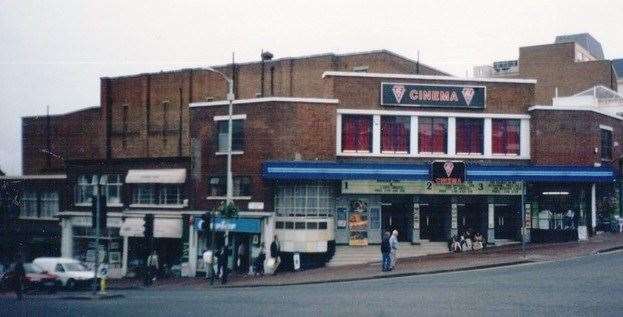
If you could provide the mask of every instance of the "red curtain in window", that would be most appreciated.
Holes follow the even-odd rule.
[[[357,125],[356,117],[352,116],[343,116],[342,129],[342,146],[343,150],[356,150],[356,146],[357,130],[358,126]]]
[[[439,153],[446,153],[446,131],[447,119],[443,118],[434,118],[433,123],[432,152]]]
[[[370,151],[371,137],[371,117],[363,116],[359,116],[357,122],[358,120],[358,139],[357,146],[356,150],[361,151]]]
[[[381,134],[382,132],[381,141],[381,151],[395,151],[394,147],[393,136],[394,123],[392,117],[382,117],[381,124]]]
[[[469,148],[469,136],[469,132],[468,122],[464,119],[456,119],[456,153],[469,153],[470,149]]]
[[[505,154],[504,144],[505,124],[505,120],[492,120],[492,152],[495,154]]]
[[[520,125],[518,120],[507,120],[507,126],[506,133],[507,131],[506,142],[506,154],[519,154],[520,150],[520,142],[519,138],[520,132]]]
[[[419,152],[432,152],[432,118],[427,118],[421,117],[418,124],[419,128],[418,136],[419,142]]]
[[[406,152],[408,152],[409,138],[409,120],[400,120],[397,124],[395,151]]]
[[[381,151],[393,152],[391,151],[400,152],[408,152],[409,136],[409,119],[400,117],[381,117]]]

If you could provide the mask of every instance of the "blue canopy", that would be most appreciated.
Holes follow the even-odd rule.
[[[374,180],[429,180],[430,165],[395,163],[361,162],[332,162],[278,161],[268,161],[263,164],[262,174],[264,179],[269,180],[361,180],[365,179]],[[550,166],[528,165],[514,166],[478,165],[466,164],[466,181],[530,181],[553,182],[611,182],[615,180],[615,173],[613,169],[608,167],[573,166]]]

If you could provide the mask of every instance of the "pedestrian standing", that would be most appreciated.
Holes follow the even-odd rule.
[[[14,288],[16,295],[17,299],[20,300],[22,299],[23,289],[23,285],[25,277],[25,270],[23,265],[23,261],[19,258],[15,265],[14,272]]]
[[[395,268],[396,262],[397,251],[399,247],[398,238],[397,240],[398,235],[398,231],[397,230],[393,230],[392,234],[389,240],[391,250],[390,251],[390,270],[392,270]]]
[[[390,256],[391,248],[389,240],[390,240],[390,235],[389,231],[386,231],[383,236],[381,244],[382,262],[382,271],[387,272],[385,271],[390,271]]]
[[[247,258],[247,250],[246,246],[244,242],[241,242],[238,247],[237,249],[237,253],[238,261],[237,259],[238,268],[238,272],[241,274],[246,274],[249,270],[246,258]]]
[[[266,255],[264,249],[265,246],[264,243],[261,243],[259,249],[259,253],[254,262],[254,271],[255,275],[263,275],[264,273],[264,262],[266,258]]]
[[[223,246],[220,251],[218,257],[218,270],[221,275],[221,284],[224,284],[223,285],[227,283],[228,267],[228,258],[229,252],[227,246]]]
[[[210,285],[213,285],[214,279],[214,275],[213,262],[214,258],[213,253],[211,250],[205,249],[202,255],[203,260],[206,274],[206,279],[209,279],[210,283]]]
[[[274,267],[273,274],[276,274],[278,268],[281,261],[280,256],[280,243],[279,243],[277,235],[275,235],[270,247],[270,256],[275,259],[274,260],[275,262]]]
[[[148,258],[147,261],[148,270],[150,279],[149,280],[149,284],[151,285],[156,279],[156,275],[159,269],[159,259],[156,251],[154,249],[152,253]]]

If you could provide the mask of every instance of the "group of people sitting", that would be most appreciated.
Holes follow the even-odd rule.
[[[479,232],[473,233],[469,228],[459,235],[455,235],[450,238],[448,242],[448,247],[450,252],[463,252],[473,250],[480,250],[486,247],[487,243],[483,235]]]

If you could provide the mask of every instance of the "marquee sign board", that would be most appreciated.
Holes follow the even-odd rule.
[[[381,83],[381,105],[390,106],[405,106],[428,107],[456,108],[479,109],[484,109],[486,102],[486,86],[458,85],[442,85],[420,84],[388,83]]]
[[[459,184],[437,184],[430,181],[386,181],[364,180],[343,180],[342,185],[341,194],[396,194],[411,195],[415,194],[428,195],[500,195],[504,196],[511,195],[522,195],[523,182],[503,182],[481,181],[470,181]]]

